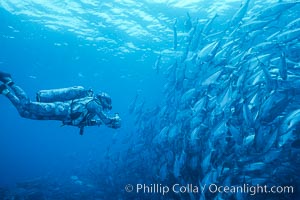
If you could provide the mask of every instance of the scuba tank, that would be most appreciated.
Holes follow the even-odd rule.
[[[92,92],[93,93],[91,89],[89,90],[84,89],[82,86],[74,86],[72,87],[65,88],[46,90],[41,90],[37,92],[36,97],[37,101],[39,102],[43,102],[47,103],[51,102],[64,101],[72,100],[85,97],[92,96]]]

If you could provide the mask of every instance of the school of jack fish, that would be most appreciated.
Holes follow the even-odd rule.
[[[160,105],[154,108],[146,108],[144,101],[139,102],[136,95],[129,111],[135,114],[136,133],[127,137],[129,144],[128,150],[117,155],[107,150],[107,159],[103,167],[103,174],[111,173],[102,184],[111,185],[118,189],[123,188],[128,183],[143,183],[148,184],[159,183],[165,185],[177,183],[181,185],[195,184],[199,187],[213,183],[218,185],[231,186],[246,184],[251,185],[292,185],[299,190],[300,182],[300,37],[300,1],[295,1],[274,3],[265,7],[249,6],[251,0],[246,0],[226,24],[218,26],[215,21],[221,16],[215,15],[205,23],[200,23],[187,15],[188,32],[183,46],[178,44],[176,20],[174,24],[174,50],[182,50],[181,56],[173,59],[173,63],[166,70],[166,83],[164,89],[165,97]],[[123,193],[121,199],[203,199],[253,199],[248,193],[212,193],[207,190],[199,192],[171,193],[166,195]],[[256,194],[255,199],[295,199],[296,194]],[[161,54],[157,63],[161,64]],[[112,190],[109,196],[117,190]]]

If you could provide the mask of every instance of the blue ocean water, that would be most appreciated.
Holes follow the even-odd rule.
[[[33,120],[21,118],[12,104],[4,96],[0,95],[0,199],[206,199],[297,199],[300,182],[299,172],[300,168],[299,134],[300,108],[298,97],[300,52],[299,34],[300,22],[300,1],[251,1],[229,0],[225,1],[183,0],[140,1],[124,0],[106,1],[84,0],[79,1],[1,0],[0,5],[0,71],[10,72],[16,84],[22,87],[33,101],[37,91],[79,85],[110,94],[113,102],[113,108],[110,114],[118,113],[122,119],[122,128],[114,130],[104,126],[86,128],[85,134],[81,136],[77,127],[61,126],[61,122]],[[247,186],[292,186],[293,194],[280,192],[270,194],[262,192],[255,195],[250,191],[240,193],[236,192],[212,191],[214,184],[224,187]]]

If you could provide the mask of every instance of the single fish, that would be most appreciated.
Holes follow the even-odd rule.
[[[241,20],[242,20],[246,13],[247,12],[250,0],[246,0],[246,1],[244,4],[243,3],[239,9],[234,15],[231,19],[229,25],[230,23],[230,27],[234,27],[238,26]]]
[[[161,66],[162,54],[160,53],[156,60],[153,68],[156,72],[156,74],[159,74],[159,72],[161,68]]]
[[[173,49],[176,50],[177,48],[177,44],[178,46],[177,42],[178,44],[177,37],[177,19],[175,19],[175,21],[173,25]]]

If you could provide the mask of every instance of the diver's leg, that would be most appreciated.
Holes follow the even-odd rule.
[[[1,86],[0,84],[0,94],[2,94],[6,96],[13,104],[17,110],[21,117],[28,118],[29,118],[30,114],[25,110],[27,104],[25,104],[24,100],[23,102],[12,92],[8,89],[6,85],[2,84]]]
[[[10,82],[9,84],[8,82],[8,85],[12,90],[21,102],[21,103],[25,104],[30,102],[30,100],[25,92],[21,87],[17,86],[14,82]]]
[[[29,104],[30,103],[26,103],[26,105],[23,100],[23,102],[12,92],[8,89],[6,85],[2,84],[1,86],[0,84],[0,94],[2,94],[8,98],[13,104],[17,110],[21,117],[33,119],[30,113],[30,112],[26,111],[28,110],[27,108]]]
[[[27,108],[30,103],[30,101],[27,96],[25,92],[19,87],[15,85],[11,78],[7,81],[6,80],[6,84],[2,84],[0,87],[0,94],[2,94],[6,96],[13,104],[17,110],[21,117],[27,118],[31,118],[32,119],[30,112],[27,111]],[[2,78],[1,81],[3,81]]]
[[[11,88],[15,94],[15,95],[21,102],[22,103],[27,103],[29,102],[29,98],[28,97],[24,91],[23,89],[22,89],[14,83],[10,74],[8,73],[7,73],[0,71],[0,81],[2,81],[6,86]]]
[[[17,109],[20,107],[21,107],[21,103],[19,99],[12,93],[10,91],[7,87],[7,86],[3,84],[1,85],[0,86],[0,94],[2,94],[6,96],[13,104]]]
[[[59,102],[47,103],[35,102],[31,102],[27,104],[26,104],[24,113],[22,114],[26,115],[24,117],[33,119],[44,120],[57,120],[64,121],[68,119],[70,109],[70,105],[67,103]]]
[[[68,119],[70,109],[70,105],[68,103],[58,102],[52,103],[48,103],[32,102],[28,100],[24,101],[20,100],[14,93],[9,90],[6,85],[2,84],[1,86],[0,84],[0,94],[4,95],[11,101],[18,111],[21,117],[32,119],[43,120],[59,120],[63,121]],[[24,90],[16,91],[20,88],[16,86],[12,86],[11,88],[14,88],[15,93],[22,94],[20,93]],[[26,93],[25,95],[22,96],[26,96]]]
[[[36,102],[31,102],[27,95],[22,88],[16,85],[12,82],[12,84],[9,84],[10,88],[12,89],[19,100],[21,105],[22,105],[22,108],[18,109],[19,112],[22,117],[33,119],[44,120],[61,120],[67,117],[68,115],[69,109],[68,104],[65,104],[61,102],[46,103]]]

